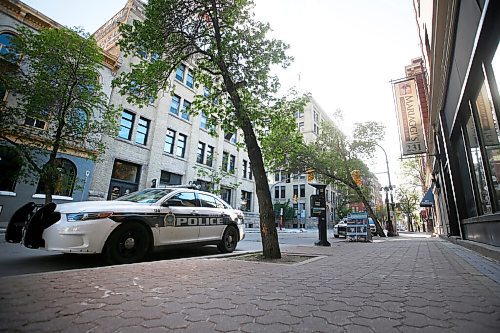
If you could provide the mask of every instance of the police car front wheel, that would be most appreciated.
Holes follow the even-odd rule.
[[[219,251],[223,253],[229,253],[234,251],[237,245],[238,239],[238,232],[237,228],[231,225],[232,226],[228,226],[224,232],[222,239],[218,246]]]
[[[112,264],[126,264],[140,261],[148,254],[150,246],[150,237],[145,227],[137,222],[126,222],[113,231],[106,244],[105,255],[108,262]]]

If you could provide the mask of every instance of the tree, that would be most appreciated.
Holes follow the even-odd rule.
[[[105,149],[102,139],[103,134],[115,135],[117,128],[117,110],[110,106],[99,82],[99,69],[104,60],[101,51],[92,37],[77,29],[58,28],[44,29],[38,32],[20,26],[7,55],[10,64],[1,68],[2,82],[15,98],[11,103],[2,104],[0,112],[0,138],[11,144],[26,163],[25,172],[33,171],[40,176],[41,187],[46,195],[45,202],[51,202],[55,188],[61,180],[57,156],[59,152],[76,151],[95,160]],[[40,166],[40,157],[45,157],[46,162]],[[40,130],[25,124],[37,124]]]
[[[416,187],[407,187],[403,186],[398,188],[396,192],[396,197],[398,198],[400,209],[407,217],[408,231],[414,232],[413,226],[412,219],[417,208],[419,201],[419,195]]]
[[[270,151],[267,156],[275,158],[269,163],[277,169],[283,169],[289,172],[300,172],[312,168],[315,173],[323,176],[325,181],[332,184],[337,183],[345,186],[353,191],[363,203],[367,209],[370,216],[375,222],[377,232],[380,236],[385,237],[383,230],[372,207],[370,200],[371,191],[369,187],[362,185],[374,177],[362,159],[363,157],[368,158],[372,157],[375,149],[375,142],[380,141],[384,133],[382,124],[374,122],[359,123],[355,125],[352,137],[356,139],[349,139],[337,126],[324,121],[321,125],[321,133],[314,142],[308,143],[293,141],[284,148],[292,158],[285,161],[276,154],[271,153],[273,149],[272,145],[265,147]]]
[[[281,212],[282,209],[283,211],[283,219],[284,221],[288,221],[296,217],[296,214],[294,208],[290,204],[290,200],[287,200],[285,203],[275,202],[273,206],[274,208],[275,214],[276,216],[280,216]]]
[[[222,167],[218,169],[210,169],[203,167],[194,166],[197,176],[205,179],[209,179],[207,188],[201,188],[204,190],[212,193],[217,195],[221,195],[221,190],[222,180],[226,178],[232,174],[228,172]],[[229,188],[236,189],[241,185],[241,182],[226,184]]]
[[[342,219],[347,217],[350,212],[351,214],[351,208],[350,204],[354,203],[359,201],[358,195],[350,188],[340,183],[337,187],[337,198],[336,205],[335,209],[337,218],[341,220]]]
[[[405,159],[401,161],[401,171],[402,175],[405,179],[405,183],[409,183],[416,187],[420,187],[422,190],[426,188],[426,177],[425,170],[423,164],[424,159],[418,155],[417,157]]]
[[[205,93],[195,97],[190,113],[205,112],[208,125],[220,125],[225,132],[233,132],[237,128],[241,128],[255,179],[260,214],[263,254],[264,258],[281,258],[274,218],[274,213],[259,140],[264,134],[265,129],[293,110],[285,98],[279,99],[275,97],[279,84],[277,77],[270,74],[272,64],[287,67],[292,59],[284,53],[289,46],[278,40],[266,38],[271,26],[255,20],[252,12],[253,2],[249,0],[150,0],[145,6],[145,19],[121,27],[122,38],[120,45],[126,56],[134,56],[141,60],[131,66],[131,71],[120,76],[114,83],[124,92],[134,89],[140,93],[130,96],[131,101],[142,104],[160,92],[169,90],[170,76],[183,61],[194,64],[194,75],[197,88],[203,88]]]

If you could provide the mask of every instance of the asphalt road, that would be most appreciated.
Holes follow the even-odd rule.
[[[100,255],[88,255],[68,254],[29,249],[20,244],[12,244],[5,241],[3,232],[0,235],[0,277],[46,272],[77,269],[106,266],[107,264]],[[205,256],[218,255],[219,253],[215,246],[206,246],[202,247],[187,247],[173,248],[169,247],[155,250],[147,260],[150,261],[167,260]],[[287,247],[300,245],[309,246],[313,245],[318,239],[318,233],[312,229],[307,232],[299,233],[279,233],[280,248],[284,251]],[[244,240],[239,243],[235,252],[236,253],[251,251],[262,251],[261,237],[259,233],[254,230],[247,232]],[[340,240],[332,238],[329,230],[329,242],[336,242]]]

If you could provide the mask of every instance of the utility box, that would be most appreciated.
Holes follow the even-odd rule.
[[[370,228],[369,224],[368,215],[365,211],[362,213],[352,213],[348,215],[346,225],[347,223],[346,230],[346,240],[352,242],[371,242],[372,240]]]

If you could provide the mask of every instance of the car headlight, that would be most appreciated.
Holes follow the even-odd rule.
[[[66,214],[67,220],[69,222],[82,221],[89,220],[93,220],[106,218],[112,215],[114,213],[112,212],[92,212],[88,213],[70,213]]]

